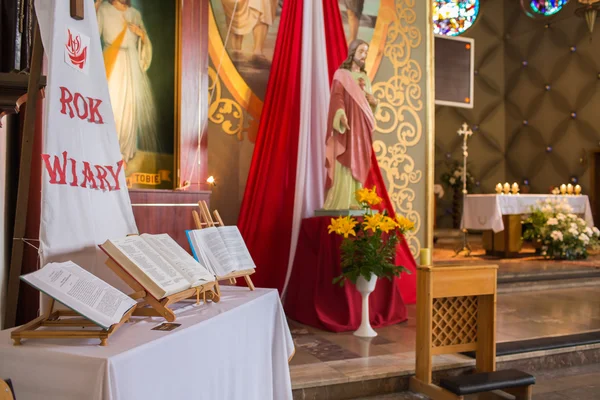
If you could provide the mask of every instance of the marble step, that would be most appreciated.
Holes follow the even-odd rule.
[[[343,382],[327,381],[325,375],[321,381],[312,385],[293,386],[293,400],[342,400],[374,398],[413,399],[408,389],[408,384],[410,377],[415,375],[414,366],[407,368],[384,368],[383,362],[374,360],[370,362],[366,361],[361,373],[356,373],[353,378]],[[600,363],[600,344],[569,347],[551,350],[545,350],[528,353],[503,356],[497,357],[497,369],[517,369],[531,374],[535,376],[538,371],[558,370],[564,368],[582,366]],[[474,360],[462,355],[446,355],[434,357],[434,364],[433,381],[438,382],[441,377],[460,375],[471,372],[474,367]],[[438,358],[445,358],[446,362],[436,363]],[[395,397],[391,394],[402,394],[407,397]],[[426,397],[415,397],[422,399]]]
[[[600,268],[589,267],[579,268],[575,267],[558,271],[537,271],[517,273],[500,273],[498,277],[498,293],[510,293],[534,290],[538,290],[559,289],[575,287],[584,287],[600,285]]]

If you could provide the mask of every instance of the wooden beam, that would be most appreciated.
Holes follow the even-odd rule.
[[[43,49],[37,17],[35,23],[32,57],[28,87],[28,100],[25,115],[21,150],[15,220],[13,238],[20,239],[25,235],[31,171],[31,163],[35,131],[36,115],[38,110],[37,105],[39,93],[43,54]],[[13,240],[8,283],[7,304],[3,329],[15,327],[19,291],[19,287],[23,256],[24,244],[23,240]]]
[[[84,18],[84,4],[83,0],[70,0],[70,15],[73,19],[78,20],[83,20]]]

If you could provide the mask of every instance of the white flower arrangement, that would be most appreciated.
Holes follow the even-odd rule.
[[[572,208],[565,199],[553,199],[549,198],[542,202],[538,202],[525,222],[529,226],[524,234],[524,238],[538,240],[542,245],[542,254],[548,258],[561,259],[587,259],[589,248],[598,246],[600,242],[600,230],[595,227],[588,227],[585,221],[574,214]]]
[[[453,162],[449,168],[449,172],[442,174],[441,179],[443,184],[447,187],[451,188],[455,190],[462,190],[463,186],[462,178],[463,178],[463,163]],[[475,181],[474,177],[470,173],[468,167],[467,169],[466,177],[467,183],[467,190],[471,191],[470,190]]]

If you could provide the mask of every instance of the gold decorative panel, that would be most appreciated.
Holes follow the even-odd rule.
[[[389,195],[396,211],[402,214],[415,223],[415,230],[406,238],[413,255],[417,255],[421,247],[420,237],[423,217],[415,207],[415,201],[425,203],[424,197],[414,187],[423,181],[424,169],[424,158],[416,157],[417,146],[423,144],[423,124],[421,112],[424,107],[424,96],[422,88],[423,79],[422,66],[415,58],[415,50],[422,44],[422,32],[417,23],[427,26],[424,15],[418,15],[415,9],[416,0],[397,0],[395,4],[394,17],[389,26],[387,40],[381,67],[373,87],[374,96],[380,100],[380,106],[376,116],[377,127],[376,131],[380,139],[376,139],[373,144],[382,173],[387,183]]]
[[[218,76],[216,71],[210,66],[208,72],[209,83],[208,89],[210,100],[208,114],[208,118],[211,122],[220,127],[223,132],[229,135],[235,135],[240,141],[246,136],[251,142],[255,141],[259,122],[256,118],[249,114],[248,110],[243,107],[235,100],[225,96],[223,92],[222,83]]]
[[[434,347],[440,347],[467,344],[473,343],[477,341],[477,320],[478,296],[465,296],[463,297],[457,297],[433,299],[432,324],[432,343]]]

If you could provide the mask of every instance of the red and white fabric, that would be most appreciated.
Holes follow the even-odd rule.
[[[337,0],[308,1],[304,0],[285,0],[283,7],[270,76],[251,166],[238,224],[257,266],[255,281],[258,286],[277,288],[283,294],[290,282],[302,220],[314,216],[314,210],[321,208],[324,200],[325,174],[325,141],[331,79],[347,55],[347,45]],[[393,216],[394,212],[373,151],[371,151],[372,165],[365,186],[377,186],[377,192],[383,199],[383,207]],[[407,245],[404,241],[400,246],[397,262],[415,271],[415,263]],[[414,277],[402,280],[401,286],[406,295],[405,302],[415,302]]]

